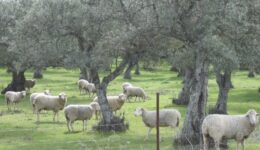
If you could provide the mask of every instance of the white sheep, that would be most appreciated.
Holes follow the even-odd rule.
[[[96,117],[96,119],[97,121],[99,116],[101,119],[101,111],[100,106],[98,102],[92,102],[88,105],[91,105],[93,109],[93,111]]]
[[[27,92],[30,93],[30,89],[34,87],[36,83],[36,80],[34,79],[26,79],[24,84],[25,88],[29,91]]]
[[[84,79],[80,79],[79,81],[78,79],[77,85],[78,83],[78,87],[80,91],[80,94],[82,94],[82,90],[85,90],[87,86],[89,83],[88,81]]]
[[[93,110],[92,105],[68,105],[64,110],[65,116],[67,123],[68,131],[70,132],[74,130],[73,127],[73,125],[74,121],[78,120],[82,120],[83,122],[83,132],[85,129],[85,121],[90,120],[92,116],[93,112]]]
[[[244,141],[254,130],[255,129],[258,122],[258,117],[260,114],[255,112],[257,111],[251,109],[244,115],[228,115],[216,114],[208,115],[203,121],[202,126],[202,130],[204,145],[204,150],[208,150],[208,141],[209,137],[213,138],[215,145],[216,150],[220,150],[220,149],[219,145],[222,139],[222,138],[231,139],[235,139],[237,143],[237,150],[239,149],[239,143],[241,143],[242,147],[243,150],[244,150]]]
[[[57,122],[58,120],[58,112],[63,109],[65,105],[67,100],[67,96],[63,92],[58,95],[59,96],[54,96],[41,94],[36,96],[34,101],[33,105],[35,105],[35,110],[37,114],[37,122],[39,122],[39,114],[41,110],[52,110],[54,112],[53,121],[55,121],[55,116],[57,116]]]
[[[146,95],[143,89],[139,87],[129,86],[128,85],[125,89],[125,94],[127,97],[127,98],[129,102],[129,98],[132,97],[136,97],[135,100],[136,101],[137,96],[139,99],[142,98],[144,102],[146,98]]]
[[[126,91],[126,87],[131,86],[132,86],[132,84],[128,82],[124,82],[122,85],[123,93],[127,92]]]
[[[111,110],[112,111],[116,113],[117,110],[120,110],[124,103],[125,103],[126,99],[126,95],[122,93],[117,96],[107,96],[107,98],[108,104]],[[98,98],[96,96],[93,101],[94,102],[98,102]]]
[[[26,91],[17,92],[11,91],[9,91],[5,93],[5,99],[7,104],[8,110],[11,110],[11,106],[9,106],[13,104],[14,106],[14,111],[15,109],[15,105],[20,102],[21,102],[21,101],[26,95]]]
[[[92,92],[92,96],[96,93],[96,89],[94,84],[92,83],[88,83],[90,84],[87,84],[85,88],[84,88],[87,93],[88,91],[88,93],[90,97]]]
[[[159,112],[159,126],[162,127],[166,127],[170,126],[172,128],[178,127],[180,122],[181,116],[180,112],[178,110],[174,109],[160,109]],[[143,108],[136,108],[135,112],[134,113],[135,116],[142,116],[142,119],[144,123],[148,128],[148,131],[145,139],[143,140],[147,140],[149,136],[152,129],[156,127],[156,111],[154,110],[150,111]]]
[[[48,90],[46,90],[43,92],[32,93],[30,96],[30,101],[33,108],[33,113],[35,113],[35,104],[34,106],[35,97],[38,95],[44,94],[45,95],[51,95],[50,91]]]

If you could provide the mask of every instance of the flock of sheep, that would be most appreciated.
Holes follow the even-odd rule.
[[[254,130],[258,122],[258,117],[260,114],[255,111],[256,110],[250,109],[246,114],[242,115],[229,115],[211,114],[204,118],[202,125],[202,131],[204,146],[204,150],[208,150],[209,137],[213,138],[216,150],[220,150],[219,144],[223,138],[231,139],[235,139],[237,143],[237,149],[239,149],[239,144],[241,144],[244,150],[244,141]],[[83,121],[83,130],[85,130],[85,122],[91,119],[94,113],[96,116],[96,120],[98,117],[102,117],[97,97],[95,97],[91,103],[87,105],[77,104],[72,104],[65,107],[67,101],[67,97],[65,93],[61,92],[58,96],[54,96],[47,90],[41,93],[32,93],[30,97],[30,101],[32,105],[33,112],[37,114],[37,122],[39,122],[39,115],[42,110],[50,110],[54,112],[53,121],[55,121],[55,116],[58,122],[58,112],[64,109],[64,112],[67,123],[68,130],[69,132],[73,131],[73,123],[77,120]],[[144,102],[147,97],[143,88],[136,87],[129,83],[123,83],[122,86],[123,93],[116,96],[107,96],[108,104],[111,110],[116,113],[117,110],[120,110],[123,105],[126,101],[130,101],[130,97],[142,99]],[[170,127],[174,128],[179,126],[181,117],[181,113],[175,109],[161,109],[159,113],[159,123],[160,127]],[[141,116],[144,124],[148,127],[148,131],[145,140],[147,140],[149,136],[152,129],[156,127],[156,111],[152,110],[148,110],[144,108],[136,108],[134,112],[134,116]],[[20,102],[26,95],[25,91],[18,92],[8,91],[5,95],[5,99],[9,110],[11,109],[11,105],[14,105],[14,111],[16,107],[16,104]],[[81,94],[83,90],[90,95],[94,95],[96,91],[95,85],[81,78],[77,83]],[[25,86],[29,89],[35,85],[35,80],[28,80],[31,84]]]

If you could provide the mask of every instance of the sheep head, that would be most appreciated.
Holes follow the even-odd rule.
[[[121,100],[125,102],[127,98],[128,97],[124,94],[122,92],[119,96],[119,100]]]
[[[64,101],[66,101],[67,97],[65,93],[63,92],[59,94],[59,98]]]
[[[247,113],[246,116],[249,120],[250,124],[254,126],[258,123],[258,119],[259,113],[257,113],[254,109],[250,109]]]
[[[23,97],[27,96],[26,95],[26,91],[21,91],[22,98]]]
[[[135,116],[139,116],[143,114],[144,109],[143,108],[139,108],[139,107],[135,109],[134,114]]]

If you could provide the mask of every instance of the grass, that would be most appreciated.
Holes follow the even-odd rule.
[[[126,103],[120,112],[125,112],[127,121],[130,123],[130,129],[124,133],[113,133],[107,134],[94,132],[91,128],[98,121],[93,118],[87,123],[87,130],[82,133],[82,121],[75,122],[74,129],[77,131],[73,133],[68,133],[63,112],[62,110],[59,115],[60,123],[52,123],[52,112],[49,112],[41,114],[41,123],[35,124],[36,116],[32,113],[32,109],[29,100],[29,95],[18,105],[19,111],[14,112],[8,111],[4,101],[4,96],[0,95],[0,149],[11,150],[17,149],[24,150],[32,149],[43,150],[68,150],[72,149],[87,150],[147,150],[156,149],[155,129],[153,130],[149,140],[145,142],[143,140],[146,134],[147,130],[140,117],[134,117],[133,110],[137,107],[144,107],[150,109],[155,109],[155,94],[158,90],[161,93],[160,98],[160,107],[172,107],[180,110],[183,117],[181,121],[181,127],[185,118],[186,108],[187,107],[172,105],[171,101],[172,97],[176,97],[182,86],[181,78],[178,78],[176,73],[168,71],[170,66],[163,65],[151,72],[142,70],[140,76],[134,75],[132,80],[125,80],[121,75],[108,86],[108,95],[113,95],[121,93],[121,84],[124,82],[130,82],[135,85],[143,87],[147,93],[150,99],[145,102],[138,102]],[[35,92],[42,91],[46,89],[50,89],[53,95],[56,95],[63,90],[68,96],[68,104],[86,104],[91,102],[93,98],[91,98],[87,95],[80,95],[76,84],[79,74],[79,70],[68,70],[61,68],[48,68],[44,73],[44,79],[38,80],[35,87],[30,91]],[[260,76],[253,78],[247,78],[247,72],[236,72],[232,78],[235,88],[230,91],[228,102],[228,114],[240,114],[245,113],[248,109],[253,108],[260,111],[260,93],[256,92],[259,86]],[[160,128],[163,139],[161,143],[161,150],[173,150],[190,149],[190,146],[186,147],[182,147],[174,148],[173,143],[173,134],[176,135],[181,130],[176,128],[173,132],[171,128]],[[246,148],[252,150],[256,150],[260,149],[260,130],[258,126],[257,129],[246,142]],[[213,75],[211,75],[209,82],[209,93],[208,106],[214,106],[218,93],[218,89]],[[5,68],[0,68],[0,88],[4,87],[11,81],[11,75],[6,73]],[[236,144],[233,140],[229,140],[229,145],[233,150]],[[26,77],[32,78],[32,72],[27,70]]]

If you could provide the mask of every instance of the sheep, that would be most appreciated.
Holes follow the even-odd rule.
[[[88,81],[84,79],[80,79],[79,81],[78,79],[77,85],[78,83],[78,87],[80,91],[80,94],[82,94],[82,90],[85,90],[86,86],[90,83]]]
[[[93,109],[94,114],[95,113],[96,119],[97,121],[99,116],[101,118],[100,106],[98,102],[92,102],[88,105],[91,105]]]
[[[123,93],[127,92],[126,91],[126,87],[131,86],[132,86],[132,84],[128,82],[126,82],[122,84]]]
[[[127,98],[125,94],[122,93],[117,96],[107,96],[107,98],[108,104],[111,110],[112,111],[116,113],[117,110],[120,110],[126,100],[126,98]],[[96,96],[93,101],[94,102],[98,102],[98,98]]]
[[[36,80],[34,79],[26,79],[24,85],[24,86],[28,91],[28,93],[30,93],[30,89],[34,87],[36,83]]]
[[[8,110],[11,110],[11,106],[9,105],[14,104],[14,111],[15,109],[15,105],[21,101],[26,95],[26,91],[17,92],[11,91],[9,91],[5,93],[5,99],[7,104]]]
[[[136,98],[139,97],[139,99],[142,98],[144,102],[146,98],[146,95],[143,89],[139,87],[129,86],[128,85],[125,89],[125,93],[124,93],[127,97],[127,98],[130,103],[129,99],[130,97],[134,97],[134,96],[136,97],[135,100],[136,102]]]
[[[47,95],[51,95],[50,91],[48,90],[43,91],[45,92],[37,93],[32,93],[30,96],[30,101],[32,105],[33,109],[33,113],[35,113],[35,105],[33,104],[35,100],[35,97],[38,95],[42,94]]]
[[[90,83],[85,86],[87,87],[84,87],[85,91],[88,92],[89,96],[91,95],[91,92],[93,96],[95,92],[96,94],[96,89],[94,84],[92,83]]]
[[[220,150],[219,144],[220,144],[222,138],[231,139],[235,139],[237,143],[237,150],[239,149],[239,143],[241,143],[242,147],[243,150],[244,150],[244,141],[254,130],[255,129],[258,122],[258,117],[260,114],[255,112],[255,110],[251,109],[244,115],[226,115],[216,114],[208,115],[203,121],[202,126],[202,130],[204,145],[204,150],[208,150],[208,138],[210,137],[214,139],[215,145],[216,150]]]
[[[162,127],[166,127],[170,126],[172,128],[178,127],[179,126],[180,118],[181,120],[181,115],[179,111],[175,109],[160,109],[159,112],[159,126]],[[146,136],[144,140],[146,141],[149,137],[151,131],[155,126],[156,128],[156,111],[152,110],[152,111],[147,110],[143,108],[139,108],[139,107],[135,109],[134,114],[136,116],[142,116],[142,119],[144,123],[148,128],[148,131]]]
[[[85,129],[85,121],[90,120],[92,116],[94,109],[93,111],[92,105],[70,105],[66,106],[64,110],[65,116],[67,123],[68,131],[70,132],[74,130],[73,127],[73,125],[74,121],[78,120],[82,120],[83,122],[83,132]]]
[[[57,122],[58,120],[58,112],[63,109],[67,101],[67,97],[65,93],[61,92],[58,96],[54,96],[41,94],[36,96],[34,101],[33,104],[34,106],[35,104],[35,110],[37,114],[37,122],[39,122],[39,114],[41,110],[52,110],[54,112],[53,121],[55,121],[55,116],[57,116]]]

